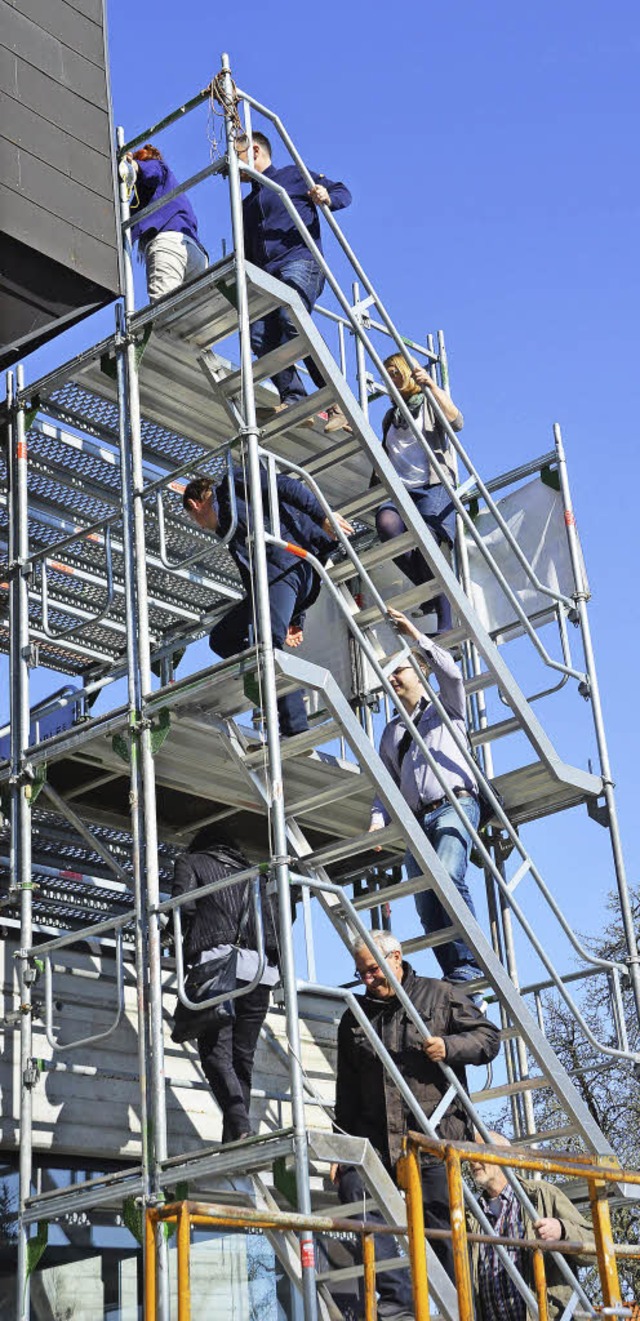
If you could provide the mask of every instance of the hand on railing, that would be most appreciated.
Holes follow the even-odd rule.
[[[537,1238],[544,1242],[555,1241],[560,1241],[563,1237],[563,1228],[560,1220],[554,1217],[546,1217],[536,1220],[533,1225],[533,1228]]]
[[[308,191],[308,197],[317,205],[324,205],[331,206],[331,199],[327,188],[320,184],[315,183]]]
[[[442,1037],[432,1036],[422,1042],[423,1050],[431,1062],[439,1062],[446,1059],[446,1043]]]
[[[420,640],[421,635],[420,631],[412,621],[402,612],[390,606],[387,609],[388,617],[396,627],[399,633],[411,637],[416,641]]]
[[[348,536],[353,535],[354,529],[352,525],[338,513],[333,513],[333,519],[343,533]],[[326,516],[323,522],[322,527],[327,536],[334,540],[338,540],[336,529],[329,516]]]

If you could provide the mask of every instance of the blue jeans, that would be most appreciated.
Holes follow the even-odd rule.
[[[471,841],[451,804],[447,801],[443,806],[418,818],[428,839],[455,885],[463,902],[475,918],[475,908],[465,879],[469,857]],[[435,947],[433,951],[445,978],[452,982],[464,982],[474,980],[483,976],[472,951],[460,936],[451,941]],[[415,894],[416,906],[425,934],[430,935],[451,925],[450,918],[433,891],[428,889]],[[469,794],[459,798],[459,805],[474,828],[478,827],[480,812],[478,800]],[[411,878],[421,874],[421,869],[408,852],[405,857],[406,875]],[[464,925],[464,908],[460,914]]]
[[[272,274],[298,292],[307,310],[311,312],[324,286],[324,276],[315,261],[310,256],[293,258]],[[297,337],[298,330],[285,307],[275,310],[251,325],[250,336],[252,350],[258,358]],[[307,391],[294,364],[276,373],[271,378],[283,402],[294,402],[306,396]],[[305,364],[317,389],[323,388],[325,381],[312,358],[305,358]]]
[[[314,586],[314,571],[308,563],[302,560],[296,560],[291,568],[269,583],[269,594],[272,628],[272,639],[274,647],[283,648],[287,630],[292,621],[300,622]],[[210,648],[223,658],[232,656],[243,650],[248,644],[250,627],[253,619],[251,597],[247,596],[227,613],[211,630],[209,641]],[[291,736],[309,728],[302,690],[298,690],[278,699],[278,710],[282,736]]]
[[[455,508],[445,488],[440,483],[429,487],[408,488],[408,492],[427,526],[439,545],[453,546],[455,538]],[[434,574],[420,550],[416,548],[395,558],[394,562],[415,586],[432,581]],[[404,522],[392,502],[387,502],[377,511],[376,524],[380,540],[385,541],[401,535],[406,529]],[[449,631],[453,625],[450,603],[444,594],[439,594],[423,604],[431,604],[436,613],[438,633]]]

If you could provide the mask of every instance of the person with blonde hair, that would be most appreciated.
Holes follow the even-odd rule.
[[[453,546],[455,539],[455,508],[428,454],[397,406],[393,405],[384,416],[382,424],[382,444],[398,475],[408,491],[431,534],[440,545]],[[455,457],[447,434],[423,392],[425,387],[455,431],[462,430],[463,417],[447,392],[438,386],[427,369],[415,363],[411,366],[401,353],[395,353],[386,359],[384,365],[438,463],[446,469],[451,481],[455,482]],[[416,587],[433,580],[433,572],[418,548],[399,555],[394,562]],[[395,539],[407,530],[401,516],[392,500],[386,500],[376,512],[376,528],[381,541]],[[436,636],[452,627],[451,607],[446,596],[441,593],[432,598],[426,598],[422,605],[436,611]],[[374,474],[371,485],[377,485],[378,479]]]

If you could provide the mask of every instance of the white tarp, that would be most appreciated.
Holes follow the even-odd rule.
[[[570,598],[575,590],[569,554],[562,496],[538,477],[496,502],[503,518],[541,583]],[[351,699],[354,691],[348,628],[339,609],[325,588],[308,614],[304,632],[304,643],[297,654],[330,670],[342,691]],[[552,599],[536,590],[507,541],[493,514],[483,509],[475,519],[475,526],[528,616],[540,625],[553,607]],[[518,618],[494,575],[474,541],[467,535],[473,602],[480,620],[486,629],[494,634],[507,631],[514,637],[520,630]],[[382,598],[391,599],[411,584],[390,560],[373,573]],[[379,655],[386,658],[398,649],[399,642],[389,625],[381,624],[368,631]],[[375,675],[367,673],[367,687],[377,688]],[[365,588],[362,599],[365,606],[372,603]]]
[[[575,591],[561,494],[538,477],[496,502],[502,517],[540,582],[552,590],[571,598]],[[553,606],[552,600],[534,587],[491,512],[483,508],[475,520],[476,528],[529,618],[535,617]],[[517,615],[475,542],[467,535],[469,562],[473,601],[481,622],[491,632],[508,629],[519,621]]]

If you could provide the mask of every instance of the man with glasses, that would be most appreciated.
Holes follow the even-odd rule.
[[[373,1032],[380,1038],[426,1116],[432,1116],[448,1089],[448,1082],[439,1064],[447,1063],[467,1089],[465,1066],[488,1064],[499,1051],[499,1031],[460,990],[438,980],[418,976],[403,958],[401,943],[389,932],[371,931],[372,941],[432,1035],[426,1042],[410,1018],[379,962],[361,938],[354,943],[355,971],[367,989],[360,1002]],[[373,1049],[372,1043],[350,1010],[346,1011],[339,1024],[335,1118],[337,1130],[369,1139],[393,1178],[405,1133],[419,1124]],[[430,1228],[450,1229],[446,1174],[443,1164],[426,1156],[422,1169],[425,1223]],[[409,1271],[395,1270],[378,1275],[378,1316],[399,1321],[413,1317]],[[457,1095],[448,1104],[436,1128],[439,1136],[449,1141],[471,1140],[474,1130]],[[360,1200],[364,1190],[359,1170],[353,1166],[338,1166],[332,1171],[342,1203]],[[396,1245],[389,1235],[376,1236],[375,1251],[377,1263],[397,1255]],[[453,1277],[453,1260],[449,1239],[433,1244],[447,1272]],[[367,1209],[367,1219],[381,1219],[380,1215]]]
[[[380,744],[380,756],[455,885],[462,900],[475,918],[475,910],[466,879],[471,843],[464,818],[477,830],[480,814],[477,780],[463,759],[457,739],[464,745],[467,738],[465,690],[459,668],[449,653],[417,629],[413,621],[392,608],[389,613],[401,633],[417,644],[411,655],[425,675],[434,674],[438,682],[440,699],[458,738],[447,728],[406,652],[389,679],[400,703],[410,716],[437,765],[438,775],[428,766],[426,758],[397,714],[386,725]],[[459,935],[433,949],[445,980],[458,984],[480,979],[484,976],[464,938]],[[429,935],[450,926],[450,917],[429,887],[415,895],[416,906],[425,934]],[[377,796],[372,806],[370,831],[385,827],[390,818],[382,800]],[[409,851],[404,858],[408,878],[421,875],[421,869]],[[443,784],[453,793],[462,814],[463,820],[445,794]]]

